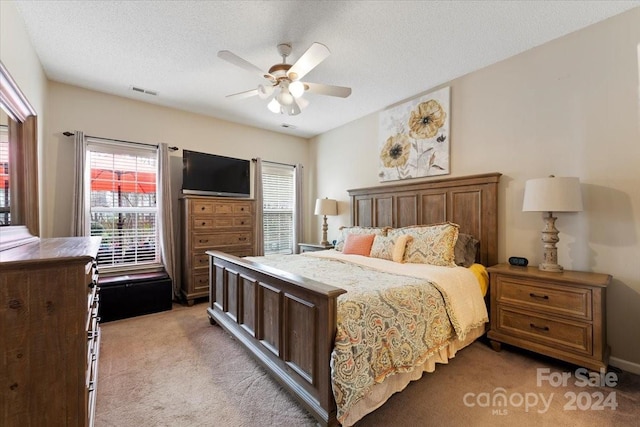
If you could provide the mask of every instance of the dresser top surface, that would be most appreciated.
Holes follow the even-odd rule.
[[[599,287],[606,287],[612,279],[611,275],[600,273],[588,272],[565,270],[561,272],[551,272],[543,271],[536,267],[530,266],[526,267],[514,266],[507,264],[499,264],[486,268],[489,273],[496,273],[542,280],[572,284],[578,284]]]
[[[84,259],[88,261],[96,258],[100,245],[101,237],[64,237],[60,238],[45,238],[9,249],[0,252],[0,270],[18,267],[22,265],[27,265],[33,262],[46,262],[59,263],[69,261],[76,261]]]

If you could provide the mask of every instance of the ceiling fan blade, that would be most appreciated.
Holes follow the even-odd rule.
[[[251,90],[245,91],[233,94],[228,95],[226,96],[227,98],[234,97],[238,99],[243,99],[258,95],[258,89],[253,89]]]
[[[218,52],[217,56],[222,59],[233,64],[250,72],[258,75],[263,78],[273,81],[276,79],[273,76],[265,72],[259,68],[255,65],[247,61],[233,53],[227,50],[223,50]]]
[[[324,45],[320,43],[314,42],[300,58],[293,65],[289,70],[288,73],[289,78],[293,80],[297,80],[302,78],[315,67],[330,55],[329,49]]]
[[[324,95],[340,97],[345,98],[350,96],[352,90],[348,87],[335,86],[322,84],[304,82],[305,89],[312,93]]]

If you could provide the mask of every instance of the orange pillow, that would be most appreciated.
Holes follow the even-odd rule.
[[[375,236],[374,234],[365,234],[361,235],[357,234],[349,234],[346,238],[344,245],[343,252],[345,254],[355,254],[369,257],[371,249]]]

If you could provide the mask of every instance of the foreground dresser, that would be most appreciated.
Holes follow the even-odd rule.
[[[100,329],[98,323],[97,271],[95,261],[100,243],[100,237],[45,238],[0,252],[0,355],[3,361],[0,367],[0,425],[5,427],[22,426],[92,426],[95,402]]]
[[[217,250],[241,257],[254,255],[255,202],[253,199],[186,195],[181,199],[182,207],[181,221],[182,225],[182,282],[181,287],[182,295],[189,305],[193,304],[195,298],[209,297],[209,260],[206,250]]]

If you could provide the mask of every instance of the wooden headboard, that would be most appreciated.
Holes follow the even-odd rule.
[[[497,220],[498,188],[501,173],[488,173],[486,174],[448,178],[348,190],[351,201],[351,219],[353,225],[378,227],[389,226],[396,228],[414,225],[425,225],[449,221],[460,225],[460,232],[470,234],[480,241],[479,262],[488,267],[498,262],[497,233],[498,224]]]

